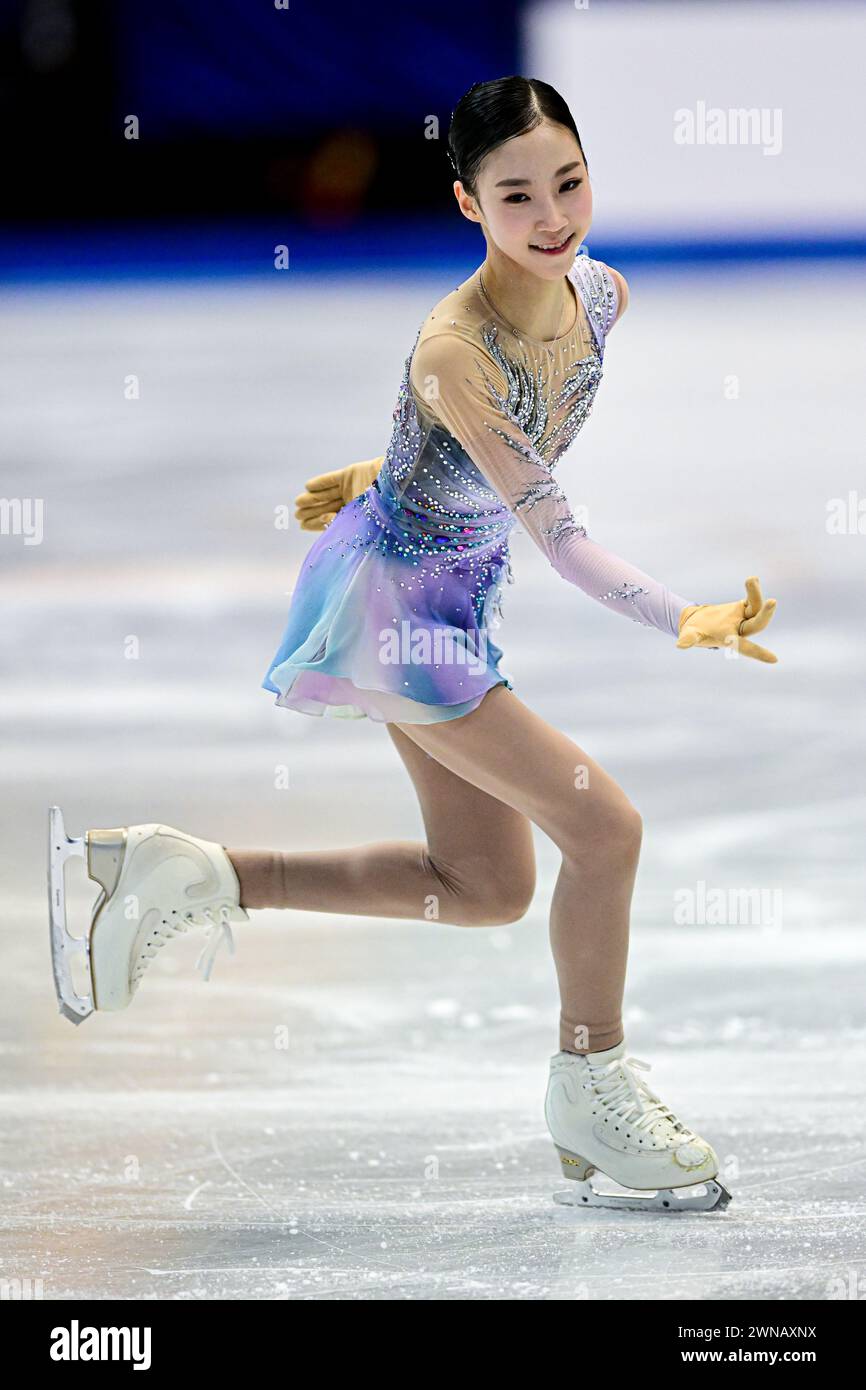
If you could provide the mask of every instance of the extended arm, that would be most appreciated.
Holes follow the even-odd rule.
[[[493,489],[537,544],[557,573],[596,600],[635,621],[657,628],[677,638],[682,611],[693,603],[589,538],[584,527],[576,522],[568,500],[553,473],[508,408],[508,387],[497,364],[471,342],[452,334],[429,336],[416,350],[412,376],[425,383],[424,396],[433,412],[466,450]]]

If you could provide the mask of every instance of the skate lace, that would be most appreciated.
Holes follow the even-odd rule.
[[[207,907],[202,910],[202,916],[206,918],[209,925],[208,937],[196,962],[196,970],[204,966],[202,977],[205,982],[209,980],[217,954],[224,941],[227,945],[231,955],[235,955],[235,944],[229,921],[229,910],[224,904],[219,907],[219,921],[214,920],[214,909]],[[197,922],[196,916],[191,911],[183,915],[186,922]]]
[[[168,943],[176,933],[189,931],[192,925],[209,926],[208,938],[196,962],[196,970],[204,965],[203,980],[209,980],[217,952],[223,941],[227,942],[231,954],[235,954],[235,945],[230,926],[230,908],[225,902],[216,907],[208,906],[198,910],[198,915],[193,909],[178,915],[174,910],[171,915],[175,920],[162,922],[153,932],[145,946],[140,950],[132,977],[134,983],[138,983],[158,951]],[[214,912],[219,911],[219,921],[215,920]]]
[[[583,1087],[595,1091],[604,1107],[630,1123],[634,1129],[653,1130],[661,1121],[674,1127],[680,1140],[698,1137],[682,1123],[670,1108],[663,1103],[642,1078],[635,1075],[631,1068],[649,1071],[652,1065],[631,1056],[600,1064],[588,1061],[588,1075]]]

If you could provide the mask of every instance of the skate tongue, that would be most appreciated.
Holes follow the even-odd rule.
[[[609,1049],[584,1054],[588,1059],[594,1063],[598,1062],[603,1064],[610,1061],[619,1059],[625,1054],[625,1038]]]

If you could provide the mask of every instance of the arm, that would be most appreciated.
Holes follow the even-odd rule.
[[[508,388],[498,364],[472,342],[457,335],[438,333],[430,336],[417,346],[412,366],[412,379],[426,385],[418,394],[461,445],[558,574],[607,607],[642,624],[652,626],[677,638],[681,613],[692,603],[589,538],[584,527],[576,522],[567,499],[551,470],[507,408]]]

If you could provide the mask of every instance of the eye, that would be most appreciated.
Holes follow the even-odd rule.
[[[583,182],[583,178],[573,178],[566,181],[561,187],[560,192],[567,191],[572,191]],[[519,192],[506,196],[502,201],[509,203],[516,204],[517,200],[527,198],[525,194]]]

